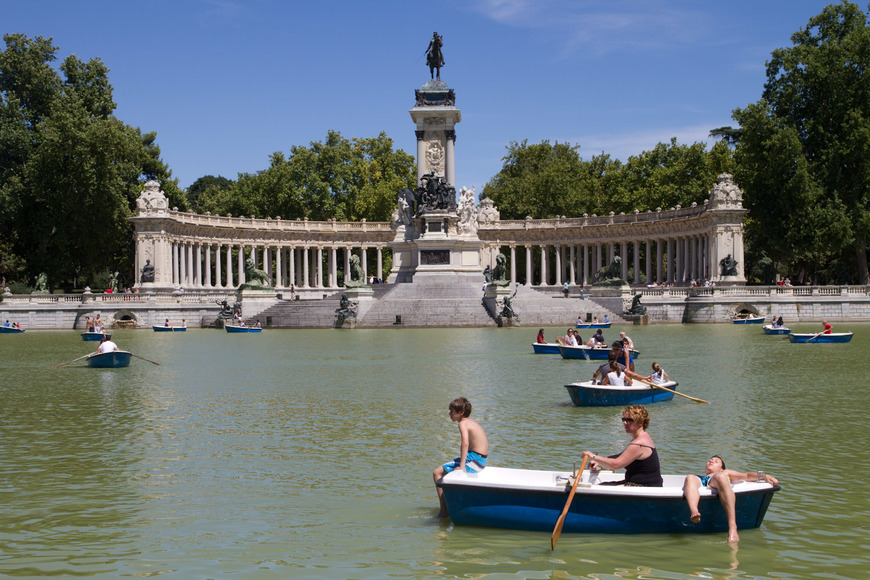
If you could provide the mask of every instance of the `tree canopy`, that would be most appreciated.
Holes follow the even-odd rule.
[[[793,46],[775,50],[767,66],[767,78],[761,100],[733,113],[741,128],[736,152],[737,180],[746,191],[745,201],[751,216],[747,229],[748,244],[808,275],[821,270],[831,271],[852,271],[860,283],[869,284],[866,242],[870,229],[870,80],[866,72],[870,63],[870,31],[866,14],[855,4],[846,1],[828,6],[791,37]],[[851,248],[852,260],[843,250]]]
[[[110,269],[131,270],[132,248],[131,227],[126,218],[131,214],[143,180],[151,177],[161,181],[171,200],[184,205],[184,195],[160,158],[155,133],[143,133],[112,116],[115,106],[107,68],[99,58],[84,62],[71,54],[54,70],[57,49],[49,39],[7,33],[4,37],[6,48],[0,52],[0,208],[0,275],[29,283],[38,272],[46,272],[51,288],[76,279],[91,283],[99,273]]]
[[[241,173],[235,182],[205,184],[197,196],[197,209],[202,212],[295,219],[357,221],[363,219],[374,221],[388,221],[395,207],[397,192],[404,187],[414,188],[416,180],[416,167],[414,157],[400,150],[394,151],[391,139],[384,133],[372,138],[346,138],[336,131],[329,131],[324,141],[312,142],[308,147],[292,145],[289,157],[278,151],[271,155],[269,168],[256,173]]]

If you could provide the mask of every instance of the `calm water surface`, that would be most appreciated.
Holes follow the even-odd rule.
[[[681,398],[651,406],[651,433],[659,448],[664,473],[701,472],[708,455],[719,452],[734,469],[766,469],[782,483],[761,529],[742,531],[739,549],[726,544],[724,535],[562,535],[555,553],[549,548],[549,534],[460,527],[438,519],[431,469],[458,454],[458,432],[447,416],[447,403],[459,394],[469,398],[490,439],[490,465],[568,470],[584,449],[612,454],[627,443],[616,408],[574,408],[562,384],[590,377],[596,363],[530,354],[537,329],[267,330],[258,335],[199,330],[168,334],[142,330],[116,331],[115,342],[160,366],[136,358],[129,369],[91,370],[74,363],[51,371],[48,367],[80,356],[95,347],[71,331],[0,335],[0,502],[0,574],[11,576],[160,576],[170,578],[484,578],[488,579],[651,578],[866,578],[870,573],[870,507],[862,464],[870,430],[863,402],[870,365],[870,325],[853,324],[855,339],[846,345],[794,345],[753,326],[713,325],[625,327],[641,352],[640,371],[658,360],[684,392],[713,402],[704,406]],[[565,329],[548,328],[550,340]],[[815,324],[795,329],[815,332]],[[612,340],[618,327],[604,332]]]

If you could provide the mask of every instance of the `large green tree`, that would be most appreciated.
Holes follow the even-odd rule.
[[[734,112],[734,117],[742,126],[737,150],[738,180],[746,191],[746,200],[758,230],[756,237],[771,253],[780,254],[777,244],[786,246],[786,258],[816,267],[824,261],[835,259],[848,247],[854,256],[853,269],[862,284],[870,283],[867,261],[867,239],[870,232],[870,31],[867,15],[854,3],[844,1],[828,6],[791,37],[793,46],[775,50],[767,66],[767,79],[760,102]]]
[[[38,37],[32,39],[20,34],[4,35],[5,47],[0,53],[0,275],[28,283],[37,272],[47,272],[52,288],[73,279],[93,283],[98,273],[117,269],[131,277],[132,231],[128,220],[144,179],[158,179],[173,204],[185,209],[185,197],[160,157],[155,135],[126,125],[112,115],[116,107],[106,65],[98,58],[85,62],[71,54],[55,70],[56,50],[49,39]]]
[[[271,155],[269,168],[256,173],[241,173],[235,182],[208,185],[198,193],[197,206],[199,211],[235,215],[253,215],[258,217],[307,218],[313,220],[332,219],[354,221],[364,219],[372,221],[388,221],[395,207],[398,190],[414,186],[416,181],[416,167],[412,156],[400,150],[393,150],[392,140],[383,133],[373,138],[345,138],[337,131],[329,131],[324,141],[313,142],[308,146],[292,146],[289,157],[278,151]]]

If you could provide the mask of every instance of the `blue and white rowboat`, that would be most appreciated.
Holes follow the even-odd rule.
[[[533,343],[533,350],[535,354],[560,354],[559,347],[560,345],[557,343]]]
[[[726,532],[728,528],[725,513],[717,496],[710,487],[701,487],[699,508],[702,520],[696,524],[689,521],[689,511],[683,493],[684,475],[663,475],[664,487],[630,487],[597,485],[603,481],[620,481],[624,476],[609,471],[593,472],[585,469],[561,530],[567,533],[694,533]],[[475,475],[456,470],[442,478],[438,485],[442,488],[449,513],[454,524],[551,532],[565,505],[570,491],[569,472],[545,471],[487,467]],[[736,520],[738,529],[759,528],[774,494],[780,487],[767,483],[743,482],[733,485],[736,501]]]
[[[590,347],[586,345],[574,346],[565,346],[559,345],[559,351],[563,358],[568,359],[602,360],[606,361],[611,348],[607,346],[603,347]],[[633,361],[639,358],[639,352],[631,348],[630,353]]]
[[[26,329],[21,329],[14,327],[8,327],[0,326],[0,333],[8,333],[12,334],[17,333],[24,333]]]
[[[771,335],[785,335],[791,333],[791,329],[787,327],[775,327],[771,325],[764,325],[763,330],[764,334]]]
[[[611,322],[604,323],[586,323],[576,324],[576,328],[581,329],[586,329],[611,328]]]
[[[226,332],[231,333],[254,333],[261,332],[262,328],[257,327],[253,327],[230,325],[225,325]]]
[[[789,341],[793,343],[846,343],[851,341],[853,333],[850,332],[846,333],[815,334],[807,333],[792,333],[788,335]]]
[[[113,351],[104,353],[96,353],[88,356],[87,361],[88,367],[93,368],[123,368],[129,366],[132,356],[130,352],[124,351]]]
[[[736,316],[731,318],[734,324],[762,324],[766,318],[759,316]]]
[[[168,327],[164,325],[152,325],[153,330],[156,332],[182,332],[186,331],[186,327],[179,327],[171,326],[173,327]]]
[[[591,381],[573,383],[565,385],[573,404],[577,406],[622,406],[638,404],[644,405],[658,402],[671,401],[674,397],[674,393],[649,386],[638,381],[634,381],[632,386],[593,385]],[[674,381],[669,381],[661,385],[667,389],[676,390],[678,383]]]
[[[82,341],[100,341],[106,333],[100,332],[87,331],[82,333],[81,332]]]

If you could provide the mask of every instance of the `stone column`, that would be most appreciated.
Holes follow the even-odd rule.
[[[576,247],[573,243],[569,248],[569,271],[568,276],[569,280],[569,285],[576,285],[576,264],[577,256]]]
[[[383,272],[383,250],[381,246],[377,246],[377,256],[376,260],[377,264],[377,274],[376,278],[380,280]]]
[[[653,280],[651,264],[652,263],[651,256],[651,241],[647,240],[645,243],[645,268],[646,280],[647,284],[651,284]]]
[[[588,245],[583,245],[583,266],[582,281],[584,286],[589,285],[589,276],[590,272],[589,265],[589,254],[590,254]]]
[[[662,284],[664,280],[663,277],[663,242],[661,238],[656,240],[656,284]]]
[[[540,285],[544,286],[548,285],[549,281],[548,271],[547,264],[547,255],[548,245],[541,245],[541,276]]]
[[[525,247],[526,253],[526,286],[533,286],[532,269],[532,251],[531,246],[527,245],[523,247]]]
[[[317,246],[316,251],[316,266],[315,270],[316,274],[316,288],[323,288],[323,250],[322,246]]]
[[[620,277],[627,282],[628,280],[628,269],[629,265],[628,258],[628,246],[627,242],[622,242],[620,245],[621,267],[620,272]]]
[[[238,277],[238,281],[239,287],[246,282],[246,278],[244,268],[244,263],[245,259],[244,252],[245,247],[240,244],[238,250],[237,263]]]
[[[511,285],[515,285],[517,283],[516,268],[516,245],[510,245],[511,274],[510,275]]]
[[[554,246],[554,261],[555,285],[562,285],[562,266],[563,248],[559,243]]]
[[[421,130],[416,130],[415,132],[417,143],[417,183],[419,184],[422,177],[425,172],[425,164],[419,161],[425,159],[425,143],[424,139],[425,131]],[[346,271],[345,277],[349,280],[349,275]]]
[[[351,280],[350,269],[350,258],[352,254],[352,247],[345,247],[344,252],[344,275],[345,285],[346,287],[346,282]]]
[[[213,287],[212,282],[212,271],[211,260],[212,248],[211,244],[206,245],[205,264],[205,281],[204,285],[208,288]]]
[[[180,252],[180,285],[182,288],[187,286],[189,282],[188,278],[189,252],[189,246],[186,242],[181,245]]]
[[[361,264],[365,281],[367,283],[368,279],[367,264],[367,250],[364,245],[361,249]]]
[[[674,284],[674,254],[675,256],[674,240],[669,238],[666,242],[667,266],[667,284]]]
[[[446,146],[445,167],[446,179],[449,184],[454,186],[456,185],[455,176],[455,144],[456,136],[455,131],[446,131]]]
[[[301,286],[304,288],[308,288],[310,283],[309,268],[309,247],[304,247],[301,249],[302,253],[302,282]]]
[[[171,242],[171,249],[172,255],[171,259],[172,263],[172,286],[178,286],[180,278],[179,250],[178,242]]]
[[[595,258],[595,262],[592,274],[593,278],[602,267],[602,248],[601,244],[596,244],[595,247],[596,251]]]
[[[263,270],[264,270],[273,286],[274,286],[273,280],[272,257],[272,248],[266,245],[263,249]]]
[[[284,262],[283,264],[284,257],[283,246],[279,245],[276,249],[276,287],[282,288],[285,287],[284,280]]]
[[[640,245],[639,241],[633,241],[633,258],[634,284],[636,285],[640,284]]]
[[[195,272],[195,286],[200,288],[203,286],[202,265],[202,244],[197,242],[196,247]]]
[[[226,248],[226,281],[225,288],[235,288],[233,271],[232,264],[232,256],[233,244],[228,244]]]
[[[221,249],[222,247],[220,243],[217,243],[215,250],[215,262],[214,266],[215,272],[215,282],[214,287],[222,288],[223,286],[222,282],[221,263]]]

